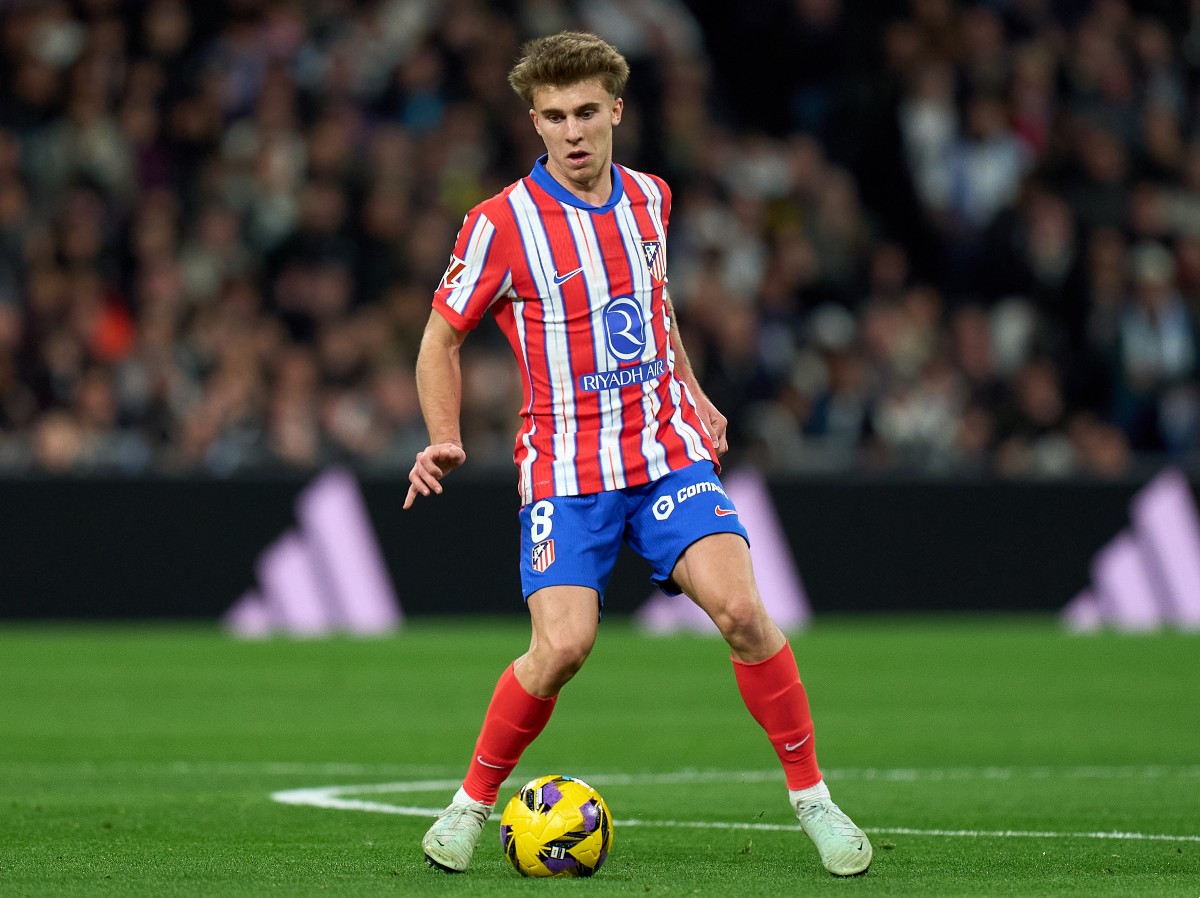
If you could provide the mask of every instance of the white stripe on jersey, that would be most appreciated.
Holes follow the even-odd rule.
[[[611,452],[615,449],[617,460],[621,458],[620,437],[623,426],[622,403],[619,390],[603,390],[596,393],[600,416],[598,451],[600,456],[597,460],[605,490],[626,487],[623,463],[613,464]],[[583,277],[587,279],[589,295],[596,297],[612,297],[612,289],[608,280],[593,214],[573,207],[567,209],[567,221],[577,250],[584,265]],[[590,308],[590,331],[598,370],[609,370],[610,364],[604,315],[606,303]]]
[[[687,449],[689,456],[697,460],[707,460],[710,456],[705,448],[706,442],[711,445],[711,438],[704,433],[698,432],[683,419],[682,410],[685,402],[695,409],[695,401],[681,380],[674,379],[671,386],[671,390],[675,409],[671,419],[674,427],[687,444]]]
[[[508,197],[523,237],[525,254],[539,295],[534,301],[539,302],[542,316],[547,323],[545,352],[547,359],[557,360],[560,370],[551,370],[549,380],[551,406],[555,419],[555,443],[553,473],[556,494],[576,494],[579,488],[574,463],[577,449],[574,428],[576,413],[573,388],[570,384],[571,372],[570,348],[565,327],[555,327],[552,323],[566,320],[561,287],[553,284],[554,266],[550,245],[535,203],[522,182]],[[516,319],[522,320],[526,310],[522,307],[514,309]],[[527,333],[522,333],[522,347],[526,345]],[[564,372],[567,388],[563,389]],[[529,368],[528,357],[523,360]]]
[[[650,304],[654,286],[644,262],[640,231],[630,202],[626,201],[618,206],[616,211],[622,222],[621,232],[625,243],[625,251],[629,259],[637,296],[644,297],[643,317],[648,338],[641,361],[646,362],[662,356],[668,360],[669,367],[673,367],[673,357],[670,351],[668,331],[667,347],[660,347],[654,340],[654,323]],[[643,426],[641,434],[641,453],[647,464],[650,477],[656,479],[669,473],[666,448],[655,437],[656,426],[655,421],[660,407],[654,382],[648,382],[642,385],[642,408]],[[658,228],[660,221],[656,213],[653,217],[660,241],[663,236]],[[643,189],[648,189],[647,184],[642,184]]]

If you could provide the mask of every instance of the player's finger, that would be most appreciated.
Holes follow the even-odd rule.
[[[416,487],[410,484],[406,497],[402,507],[403,510],[407,510],[412,507],[418,493]]]
[[[413,487],[423,495],[427,495],[431,492],[442,492],[439,480],[443,475],[441,469],[425,461],[424,466],[420,463],[414,466],[409,478]]]

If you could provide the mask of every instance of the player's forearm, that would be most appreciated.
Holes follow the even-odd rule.
[[[416,380],[420,404],[428,432],[431,445],[447,442],[462,446],[460,421],[461,413],[462,380],[459,347],[455,345],[449,346],[435,339],[428,332],[423,340],[416,367]]]
[[[664,297],[668,311],[670,327],[669,336],[674,354],[674,371],[677,378],[684,383],[693,396],[699,396],[703,394],[686,350],[684,346],[673,306],[669,294],[664,289]]]

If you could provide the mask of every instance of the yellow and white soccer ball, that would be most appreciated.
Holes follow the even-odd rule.
[[[582,780],[564,775],[548,775],[534,779],[521,788],[506,805],[500,820],[501,842],[505,855],[516,870],[525,877],[588,877],[600,869],[611,849],[613,838],[612,819],[605,801],[596,790]]]

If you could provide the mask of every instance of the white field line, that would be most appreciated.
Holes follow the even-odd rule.
[[[822,768],[825,779],[832,781],[929,782],[956,781],[1146,779],[1200,779],[1200,764],[1149,764],[1145,765],[1010,766],[907,768]],[[0,762],[0,769],[32,770],[133,771],[179,775],[320,776],[368,776],[427,777],[447,774],[446,765],[371,764],[352,762],[300,762],[282,761],[236,762],[174,761],[144,763],[118,761],[96,762]],[[620,785],[720,782],[735,779],[741,782],[782,782],[782,773],[779,768],[740,771],[701,769],[687,769],[666,773],[627,774],[614,772],[591,774],[592,780]]]
[[[442,779],[281,790],[272,793],[271,798],[279,803],[338,810],[347,810],[434,818],[443,808],[394,804],[348,797],[357,795],[447,792],[458,787],[460,780]],[[867,827],[867,832],[883,835],[927,836],[931,837],[1079,839],[1133,841],[1200,842],[1200,835],[1182,835],[1113,831],[1086,832],[952,829],[921,829],[905,827]],[[720,775],[723,780],[767,779],[758,775],[765,771],[680,771],[672,774],[622,775],[590,778],[596,784],[623,785],[677,783],[681,784],[711,781]],[[799,831],[798,824],[681,820],[654,820],[642,818],[614,820],[619,826],[750,831]],[[1102,768],[1074,768],[1078,771],[1094,771]],[[771,779],[778,778],[778,772],[773,770]]]
[[[382,775],[431,776],[447,773],[446,765],[373,764],[354,762],[304,762],[282,761],[228,762],[188,761],[139,762],[115,760],[55,762],[27,761],[0,761],[0,769],[44,770],[135,770],[148,773],[254,775]],[[823,768],[825,779],[850,780],[918,781],[1031,779],[1180,778],[1200,778],[1200,764],[1149,764],[1145,765],[1008,766],[911,768]],[[685,769],[669,773],[625,774],[621,773],[593,774],[593,779],[614,782],[658,783],[720,781],[734,777],[747,782],[782,780],[782,772],[777,768],[759,770]]]

